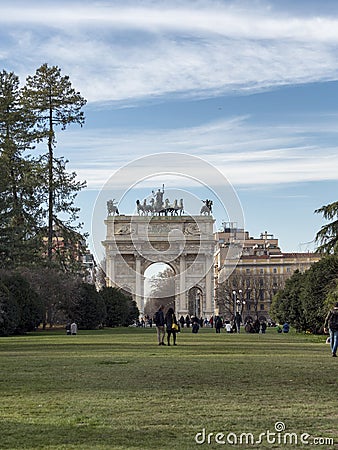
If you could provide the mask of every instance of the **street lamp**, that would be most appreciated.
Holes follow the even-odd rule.
[[[237,332],[240,333],[241,316],[243,311],[243,308],[245,304],[245,302],[242,297],[242,293],[243,293],[241,289],[238,290],[238,295],[237,297],[237,292],[235,289],[233,292],[233,299],[234,319],[235,323]],[[241,313],[240,310],[240,304],[241,306]]]
[[[237,295],[237,293],[234,289],[232,292],[233,296],[233,314],[235,320],[236,303]]]
[[[247,303],[243,300],[241,300],[243,301],[237,300],[237,312],[239,312],[240,307],[239,309],[240,304],[241,306],[240,314],[244,313],[243,312],[244,305]]]
[[[238,291],[239,295],[239,299],[237,299],[236,304],[237,304],[237,308],[236,311],[239,312],[239,306],[242,302],[241,297],[242,299],[242,291],[241,289]]]
[[[235,312],[239,312],[239,305],[244,302],[241,300],[240,300],[242,297],[242,290],[240,289],[238,290],[238,294],[237,296],[237,291],[235,290],[232,291],[233,297],[233,313],[235,317]]]

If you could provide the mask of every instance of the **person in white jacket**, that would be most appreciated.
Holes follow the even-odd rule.
[[[76,323],[74,322],[76,321],[72,322],[72,323],[70,327],[71,335],[76,335],[77,333],[77,328],[78,328]]]

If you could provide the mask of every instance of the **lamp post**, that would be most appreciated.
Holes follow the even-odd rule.
[[[240,333],[240,326],[242,319],[241,314],[242,316],[243,309],[245,302],[242,297],[242,293],[243,293],[241,289],[238,290],[238,296],[236,290],[233,290],[233,301],[234,319],[236,327],[237,332]],[[240,304],[241,306],[241,311],[240,308]]]
[[[245,302],[243,303],[242,296],[242,290],[240,289],[238,290],[238,294],[237,296],[237,291],[235,290],[232,291],[233,297],[233,314],[235,317],[235,313],[238,312],[239,312],[239,306],[242,302],[244,305],[245,303]]]
[[[241,294],[243,294],[242,290],[239,290],[239,299],[237,299],[237,310],[239,313],[239,307],[241,304],[241,310],[240,312],[242,315],[244,306],[246,303],[244,299],[243,300],[243,295]]]
[[[238,291],[239,297],[236,302],[237,307],[236,312],[239,312],[239,306],[242,302],[242,291],[241,289]]]
[[[237,313],[240,313],[241,316],[243,313],[244,305],[247,303],[243,300],[237,300]],[[241,309],[240,307],[241,305]]]
[[[233,316],[235,320],[236,311],[236,307],[237,293],[234,289],[232,292],[233,296]]]

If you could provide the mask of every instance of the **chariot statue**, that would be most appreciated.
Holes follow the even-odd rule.
[[[154,212],[159,213],[163,211],[164,209],[163,197],[164,193],[164,184],[162,187],[162,191],[160,188],[156,193],[153,191],[152,192],[154,199],[155,197],[154,206]]]
[[[184,212],[183,199],[179,200],[175,199],[172,205],[168,197],[163,201],[164,193],[164,186],[163,184],[162,189],[158,189],[156,192],[152,190],[152,197],[147,204],[147,199],[143,199],[143,203],[139,200],[136,201],[138,215],[166,215],[182,215]]]

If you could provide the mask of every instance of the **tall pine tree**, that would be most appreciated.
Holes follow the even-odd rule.
[[[316,236],[316,240],[319,244],[317,252],[330,254],[337,253],[338,247],[338,201],[323,206],[315,211],[315,213],[321,213],[325,219],[331,221],[321,227],[320,231],[317,232]]]
[[[62,233],[65,240],[62,247],[66,247],[66,239],[70,246],[77,246],[82,239],[78,233],[80,225],[75,226],[74,222],[78,217],[78,209],[73,205],[76,193],[84,187],[85,183],[75,181],[76,173],[68,174],[65,169],[66,161],[61,158],[56,158],[54,154],[56,147],[56,129],[65,130],[69,124],[78,124],[82,126],[84,122],[84,114],[82,110],[87,101],[73,89],[68,76],[61,76],[61,69],[56,66],[49,67],[46,63],[35,71],[35,76],[28,76],[23,91],[23,101],[25,106],[30,109],[36,117],[36,130],[47,143],[48,153],[41,158],[41,162],[46,168],[46,193],[47,213],[47,254],[49,262],[57,252],[53,245],[56,241],[55,231]]]
[[[34,128],[35,118],[31,111],[25,108],[21,101],[21,93],[19,85],[19,79],[14,73],[3,70],[0,74],[0,265],[5,268],[30,263],[37,259],[40,255],[39,240],[39,229],[42,218],[41,200],[40,196],[41,174],[40,165],[30,157],[24,154],[38,138]]]

